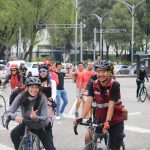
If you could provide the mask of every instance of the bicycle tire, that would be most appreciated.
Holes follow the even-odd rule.
[[[1,95],[0,96],[0,114],[1,120],[3,116],[6,111],[6,102],[5,98]]]
[[[20,145],[19,143],[19,147],[18,150],[31,150],[29,149],[36,150],[43,150],[39,147],[38,138],[38,137],[34,135],[31,135],[31,139],[30,140],[33,140],[31,141],[30,142],[32,142],[32,143],[29,147],[29,141],[29,136],[25,138],[22,139]]]
[[[33,141],[32,149],[35,150],[33,149],[38,150],[43,150],[44,148],[40,140],[37,135],[33,135],[32,139],[33,137],[32,141],[33,139]]]
[[[97,146],[95,142],[93,141],[89,141],[85,146],[83,150],[97,150]]]
[[[23,138],[20,143],[19,146],[18,150],[28,150],[28,147],[27,138]]]
[[[139,98],[141,102],[144,102],[146,99],[147,95],[147,91],[145,87],[143,87],[140,91],[140,96],[139,94],[140,97]]]

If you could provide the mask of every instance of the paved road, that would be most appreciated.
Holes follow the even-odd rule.
[[[117,80],[121,83],[121,88],[122,100],[125,106],[129,111],[129,117],[128,121],[125,122],[125,132],[126,136],[125,140],[126,148],[128,150],[150,150],[150,101],[148,100],[147,100],[143,103],[137,102],[137,100],[135,96],[136,86],[135,82],[135,78],[118,78]],[[69,103],[65,111],[65,114],[66,118],[60,120],[56,120],[54,124],[53,131],[55,145],[57,149],[58,150],[82,150],[84,145],[84,134],[86,130],[86,128],[82,126],[78,128],[79,135],[78,136],[74,135],[73,131],[72,120],[73,122],[75,95],[75,86],[72,80],[68,79],[66,80],[65,81],[65,86],[67,90],[69,99]],[[15,123],[11,123],[10,128],[10,130],[4,130],[0,124],[0,149],[3,150],[11,150],[13,146],[12,146],[9,135],[10,131],[15,125]],[[7,93],[5,93],[4,92],[5,98]]]

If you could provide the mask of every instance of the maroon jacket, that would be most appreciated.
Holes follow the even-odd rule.
[[[108,79],[108,80],[105,87],[106,89],[105,94],[102,95],[100,87],[101,85],[100,86],[100,81],[98,80],[94,81],[93,84],[94,96],[96,104],[96,118],[101,122],[105,122],[106,120],[107,113],[108,109],[109,100],[111,100],[110,95],[110,94],[112,87],[113,83],[116,82],[116,81],[112,79]],[[124,119],[123,114],[122,105],[122,101],[121,103],[118,99],[118,103],[117,101],[115,105],[114,111],[111,122],[110,124],[113,125],[117,124],[121,122],[123,122]],[[119,98],[120,100],[120,92],[118,96]]]

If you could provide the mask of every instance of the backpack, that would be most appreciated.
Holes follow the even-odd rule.
[[[124,117],[124,121],[128,120],[128,110],[123,106],[122,105],[122,109]]]

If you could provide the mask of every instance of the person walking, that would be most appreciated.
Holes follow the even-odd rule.
[[[68,99],[66,90],[64,88],[64,79],[65,73],[61,72],[62,68],[62,64],[60,63],[56,63],[56,74],[58,75],[59,83],[57,86],[57,90],[56,101],[57,105],[56,110],[56,119],[61,119],[61,117],[64,117],[63,114],[66,107],[68,103]],[[63,103],[61,105],[61,101],[62,99]]]
[[[78,63],[77,67],[77,71],[73,72],[72,76],[73,76],[74,81],[76,84],[76,96],[77,100],[76,104],[75,117],[78,118],[79,117],[79,113],[78,110],[80,106],[82,100],[82,104],[83,102],[83,98],[84,90],[81,82],[82,80],[85,69],[84,70],[84,65],[81,61],[80,63]]]
[[[87,85],[90,79],[93,75],[96,75],[96,72],[94,70],[94,63],[91,61],[89,61],[87,67],[88,68],[84,71],[81,81],[81,86],[83,86],[83,92],[84,90],[83,95],[83,108],[84,110],[86,100],[87,100],[88,93],[87,89]],[[92,112],[93,111],[90,111],[86,118],[91,119],[89,117],[91,116]]]

